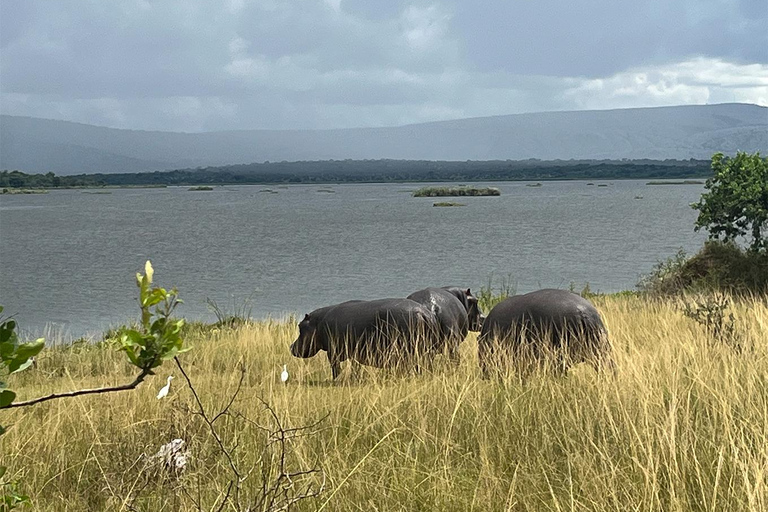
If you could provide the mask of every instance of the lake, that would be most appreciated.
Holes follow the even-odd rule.
[[[213,191],[190,191],[185,187],[153,189],[113,189],[107,193],[79,190],[55,190],[47,194],[0,196],[0,304],[5,305],[4,315],[13,314],[25,333],[63,340],[87,334],[94,335],[137,318],[135,275],[149,258],[155,269],[155,283],[167,287],[176,286],[184,302],[177,313],[190,319],[216,320],[205,301],[212,298],[225,312],[245,311],[257,318],[307,312],[343,300],[405,296],[426,286],[459,285],[477,290],[493,277],[497,284],[508,277],[519,293],[545,287],[568,288],[571,283],[605,292],[633,289],[640,275],[681,248],[692,254],[702,245],[706,234],[692,231],[697,212],[688,207],[704,190],[702,185],[647,186],[645,181],[546,182],[535,188],[524,182],[481,183],[501,189],[502,196],[448,198],[467,206],[435,208],[431,204],[444,199],[411,197],[410,192],[426,184],[372,184],[215,187]]]

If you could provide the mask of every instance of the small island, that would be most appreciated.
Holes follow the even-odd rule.
[[[209,186],[197,186],[187,189],[190,191],[213,191],[214,189],[213,187]]]
[[[458,187],[424,187],[413,192],[413,197],[438,197],[461,196],[500,196],[501,194],[499,189],[492,187],[472,187],[460,186]]]
[[[437,203],[433,203],[433,207],[452,207],[465,206],[467,205],[463,203],[451,202],[435,202]]]
[[[47,194],[49,190],[43,189],[37,189],[15,188],[2,188],[2,194],[8,194],[12,195],[23,194]]]
[[[542,183],[538,182],[534,183],[529,183],[525,185],[528,187],[542,187]]]
[[[704,181],[696,180],[684,180],[680,181],[650,181],[645,184],[647,185],[701,185],[705,183]]]

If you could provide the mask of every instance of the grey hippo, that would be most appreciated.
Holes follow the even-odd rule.
[[[530,363],[541,364],[548,360],[557,372],[566,372],[571,365],[586,361],[596,368],[606,367],[615,372],[607,331],[597,310],[589,301],[574,293],[565,290],[543,289],[525,294],[510,297],[497,304],[488,314],[478,339],[478,359],[484,377],[492,371],[504,370],[509,363],[522,374],[530,367]]]
[[[341,373],[341,363],[348,359],[370,366],[381,368],[396,366],[408,363],[419,367],[420,362],[429,362],[439,346],[439,330],[434,311],[412,300],[399,298],[365,301],[355,300],[317,309],[306,315],[299,325],[299,335],[290,348],[292,356],[303,358],[313,357],[321,350],[326,351],[334,380]]]
[[[445,349],[450,359],[455,363],[459,363],[459,345],[466,338],[468,331],[480,331],[484,317],[479,310],[477,297],[473,296],[469,288],[445,287],[440,288],[430,287],[410,294],[407,298],[419,303],[433,310],[436,316],[440,329],[442,341],[442,346],[438,350]]]

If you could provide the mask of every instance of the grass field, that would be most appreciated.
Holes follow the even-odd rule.
[[[245,368],[243,387],[229,411],[214,424],[235,465],[245,478],[239,498],[243,504],[259,494],[265,467],[274,468],[281,453],[264,449],[270,417],[258,397],[269,403],[285,426],[305,426],[325,417],[311,435],[295,438],[286,445],[286,466],[291,472],[319,466],[326,477],[322,495],[296,503],[296,510],[361,511],[608,511],[768,511],[768,302],[764,299],[740,300],[732,306],[738,334],[746,348],[741,352],[711,341],[702,327],[681,314],[676,303],[629,297],[595,298],[609,330],[619,371],[614,379],[581,365],[562,378],[538,374],[525,382],[480,380],[474,334],[462,345],[462,363],[457,369],[440,362],[431,374],[405,375],[370,369],[353,378],[348,366],[335,384],[324,356],[301,361],[290,357],[287,347],[296,334],[295,323],[259,322],[228,330],[193,329],[186,340],[194,349],[180,357],[210,416],[226,406],[240,379],[239,364]],[[66,399],[0,413],[0,424],[13,426],[0,440],[2,463],[33,500],[32,510],[199,510],[216,510],[228,488],[232,468],[202,418],[194,413],[197,404],[172,360],[134,391]],[[10,384],[22,400],[50,392],[127,382],[135,375],[112,347],[79,345],[43,351],[35,368],[11,377]],[[178,477],[149,466],[147,457],[173,438],[183,438],[191,449],[188,470]],[[168,398],[154,398],[170,373],[175,376]],[[296,485],[323,481],[319,473],[295,478]],[[286,386],[278,378],[284,363],[292,376]],[[222,510],[237,510],[231,498]]]

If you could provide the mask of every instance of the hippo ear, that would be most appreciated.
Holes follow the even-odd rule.
[[[310,316],[307,312],[307,314],[305,314],[304,320],[306,320],[310,318]]]
[[[468,296],[472,296],[470,289],[468,288],[466,291],[466,295]]]

